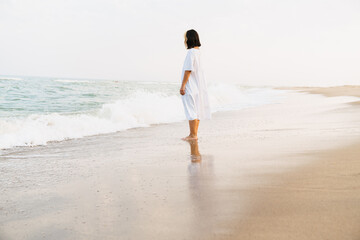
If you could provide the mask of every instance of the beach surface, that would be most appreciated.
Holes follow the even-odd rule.
[[[188,133],[187,122],[155,125],[147,128],[134,128],[126,131],[52,143],[45,146],[13,148],[3,151],[0,157],[0,239],[231,239],[360,239],[360,117],[358,105],[358,86],[332,88],[334,98],[323,96],[326,88],[313,88],[304,91],[323,95],[305,93],[301,89],[287,88],[280,103],[248,108],[238,111],[214,113],[213,120],[200,122],[198,142],[184,142],[179,139]]]
[[[331,97],[342,96],[352,96],[359,97],[360,99],[360,85],[343,85],[345,86],[327,87],[281,87],[277,89],[292,90],[293,90],[301,92],[305,92],[315,94],[321,94],[325,96]],[[360,101],[355,101],[351,103],[355,105],[360,104]]]

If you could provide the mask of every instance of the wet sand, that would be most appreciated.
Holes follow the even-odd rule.
[[[188,143],[180,140],[187,132],[187,122],[159,125],[116,133],[60,142],[32,148],[17,148],[3,152],[0,158],[0,239],[207,239],[359,239],[360,205],[360,164],[359,160],[360,115],[357,108],[349,104],[357,98],[351,97],[330,98],[319,95],[291,92],[285,93],[281,103],[245,109],[235,112],[214,113],[213,120],[200,123],[200,137],[197,143]]]

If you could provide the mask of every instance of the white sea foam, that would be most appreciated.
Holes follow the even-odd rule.
[[[16,146],[25,146],[44,145],[50,141],[58,141],[75,138],[81,138],[85,136],[115,132],[137,127],[146,127],[154,124],[175,122],[185,120],[181,98],[179,95],[166,95],[160,92],[152,93],[142,90],[133,93],[130,97],[109,103],[105,104],[99,109],[90,113],[72,114],[63,115],[58,113],[46,114],[34,114],[22,119],[16,118],[0,119],[0,149],[10,148]],[[232,85],[216,84],[209,87],[209,92],[210,102],[213,112],[227,110],[241,109],[247,107],[269,103],[273,101],[278,95],[279,90],[265,89],[252,89],[242,90]]]
[[[56,82],[71,83],[89,83],[91,82],[87,80],[83,80],[69,79],[57,79],[53,80]]]
[[[165,82],[164,80],[164,82],[148,81],[138,81],[137,83],[143,84],[147,85],[145,84],[155,84],[160,85],[158,84],[173,85],[179,85],[179,83],[177,82]]]
[[[24,79],[17,77],[12,77],[0,76],[0,80],[5,80],[16,81],[20,81]]]

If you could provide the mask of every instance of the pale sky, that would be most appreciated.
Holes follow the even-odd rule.
[[[267,85],[271,86],[288,85],[329,85],[360,84],[360,0],[224,0],[220,1],[204,0],[81,0],[0,0],[0,75],[17,75],[46,76],[64,78],[84,78],[126,80],[180,82],[181,70],[186,51],[183,42],[184,31],[192,28],[198,31],[202,45],[201,49],[207,80],[211,82],[230,82],[247,85]]]

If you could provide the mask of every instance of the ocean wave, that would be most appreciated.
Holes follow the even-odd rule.
[[[175,82],[169,82],[163,81],[165,82],[148,81],[137,81],[137,83],[146,85],[147,84],[152,85],[150,84],[163,85],[179,85],[179,83]]]
[[[61,114],[57,113],[47,114],[32,114],[25,118],[16,118],[0,119],[0,149],[10,148],[16,146],[27,146],[44,145],[51,141],[59,141],[69,139],[80,138],[88,136],[115,132],[137,127],[147,127],[153,124],[168,123],[185,120],[181,98],[179,95],[169,95],[159,92],[154,93],[142,90],[133,93],[127,98],[104,104],[98,110],[86,113],[70,114]],[[216,84],[208,87],[211,108],[213,112],[219,111],[241,109],[247,107],[269,103],[274,100],[280,90],[265,89],[249,90],[240,89],[235,86],[223,84]]]
[[[89,83],[91,82],[87,80],[83,80],[69,79],[57,79],[53,80],[56,82],[69,83]]]
[[[0,80],[4,80],[15,81],[20,81],[24,79],[17,77],[4,77],[0,76]]]

